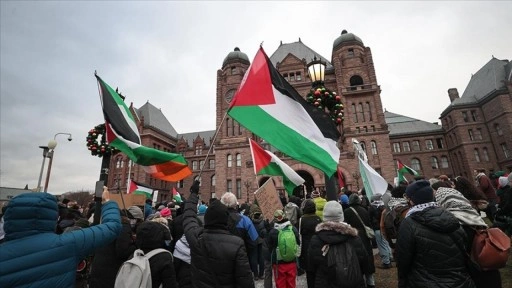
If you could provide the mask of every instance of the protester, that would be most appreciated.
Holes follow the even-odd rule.
[[[316,215],[323,219],[323,212],[324,206],[326,203],[327,202],[325,198],[321,197],[320,192],[319,193],[316,189],[315,191],[313,191],[311,195],[316,207]]]
[[[488,208],[489,203],[487,198],[485,194],[472,182],[466,178],[458,175],[455,179],[455,185],[454,189],[462,193],[464,197],[470,201],[474,208],[478,211],[483,211]]]
[[[199,190],[199,181],[195,181],[190,190],[191,193],[185,204],[184,221],[183,219],[184,232],[191,251],[191,258],[192,282],[194,287],[208,288],[209,287],[245,287],[249,288],[254,287],[254,283],[247,256],[244,243],[242,239],[229,233],[227,229],[229,214],[227,207],[219,201],[215,201],[210,205],[205,214],[205,223],[204,228],[200,225],[196,216]]]
[[[466,236],[457,219],[453,214],[437,206],[432,189],[429,182],[424,180],[419,180],[409,185],[406,190],[406,197],[412,208],[408,211],[406,218],[401,223],[396,249],[396,258],[398,271],[399,287],[458,287],[471,288],[476,287],[470,277],[466,263],[465,252],[458,247],[466,242]]]
[[[264,256],[265,250],[269,250],[266,244],[266,239],[268,235],[265,226],[261,209],[256,205],[252,205],[250,208],[251,213],[250,218],[258,234],[257,244],[249,249],[248,253],[250,265],[252,270],[255,281],[264,279],[264,271],[265,265]]]
[[[58,211],[56,197],[47,193],[27,193],[14,197],[9,203],[5,216],[5,241],[0,247],[0,287],[74,287],[77,263],[98,248],[115,240],[122,228],[117,204],[109,199],[109,194],[105,187],[102,200],[106,202],[102,208],[102,223],[95,226],[59,235],[55,234],[55,228],[57,223]]]
[[[498,197],[494,188],[491,181],[487,175],[485,175],[485,169],[477,169],[474,171],[476,175],[475,177],[477,185],[486,197],[488,202],[488,206],[484,211],[491,222],[494,222],[494,216],[497,209],[496,205],[498,204]]]
[[[301,203],[299,198],[294,196],[290,196],[289,198],[289,202],[284,206],[284,211],[288,220],[292,223],[291,224],[298,228],[299,220],[301,216],[300,208],[299,207]]]
[[[498,206],[498,210],[495,216],[495,220],[494,225],[498,227],[504,231],[508,236],[512,235],[512,183],[509,182],[512,180],[512,173],[507,177],[499,177],[499,188],[497,194],[500,198],[500,202]]]
[[[227,192],[222,195],[221,199],[221,203],[225,205],[228,209],[229,214],[228,225],[228,230],[234,235],[241,237],[244,242],[246,247],[246,251],[248,251],[256,245],[258,238],[258,234],[250,218],[244,215],[237,211],[237,199],[235,195],[231,192]]]
[[[350,287],[352,288],[365,287],[363,275],[368,274],[368,256],[365,248],[361,240],[358,236],[358,230],[343,222],[344,220],[344,214],[342,206],[337,201],[329,201],[325,206],[323,212],[324,221],[316,226],[316,234],[311,238],[308,255],[309,269],[315,276],[314,286],[308,283],[308,288],[318,287],[319,288]],[[359,281],[352,286],[347,286],[346,279],[337,279],[336,270],[332,271],[328,264],[328,252],[332,249],[331,253],[340,248],[336,246],[343,246],[342,249],[351,251],[356,254],[357,261],[353,262],[349,259],[337,257],[335,261],[341,261],[335,265],[348,269],[359,269]]]
[[[308,263],[309,246],[312,238],[315,234],[315,230],[318,224],[323,221],[316,215],[316,207],[314,201],[310,199],[304,201],[302,210],[303,214],[299,221],[299,231],[301,243],[301,254],[299,258],[299,263],[300,267],[306,271],[306,277],[308,288],[314,288],[316,267]]]
[[[198,212],[197,216],[199,220],[200,220],[203,225],[204,223],[204,216],[206,212],[207,208],[207,206],[203,204],[199,206],[198,211]]]
[[[191,265],[191,261],[190,248],[185,235],[183,235],[176,243],[173,254],[174,258],[174,262],[175,272],[178,284],[178,287],[183,288],[190,288],[194,286],[192,286]]]
[[[384,202],[380,199],[382,199],[382,195],[378,194],[372,197],[371,203],[368,209],[369,219],[370,217],[371,227],[375,233],[375,238],[379,252],[380,257],[382,262],[379,268],[384,269],[388,269],[392,267],[391,261],[392,257],[392,252],[388,242],[381,234],[380,226],[381,218],[385,209]]]
[[[276,210],[274,214],[274,228],[270,231],[268,244],[271,252],[271,258],[273,267],[275,283],[277,288],[296,288],[296,273],[297,275],[296,256],[291,259],[283,259],[282,256],[285,252],[281,245],[285,240],[281,241],[280,233],[287,233],[285,230],[291,231],[295,237],[295,245],[300,245],[300,238],[297,230],[286,217],[284,211],[280,210]],[[287,243],[286,249],[290,248]]]

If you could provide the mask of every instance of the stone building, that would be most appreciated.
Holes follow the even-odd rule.
[[[325,87],[339,94],[345,106],[344,124],[339,129],[343,135],[338,144],[341,154],[339,164],[347,188],[353,190],[362,187],[351,139],[355,138],[361,142],[367,153],[370,165],[390,183],[395,180],[397,159],[429,178],[444,174],[452,177],[458,175],[470,176],[472,169],[482,166],[490,171],[512,169],[511,149],[512,145],[512,105],[511,66],[510,61],[493,59],[473,76],[461,98],[455,89],[449,89],[451,104],[441,114],[442,126],[386,111],[382,107],[381,95],[371,51],[358,36],[343,30],[340,36],[334,40],[330,61],[300,41],[282,44],[271,54],[270,59],[277,69],[300,94],[305,96],[311,88],[311,81],[308,75],[307,64],[315,58],[326,62]],[[315,168],[286,157],[240,125],[226,114],[230,102],[250,65],[250,60],[246,54],[236,48],[225,57],[217,74],[216,103],[216,127],[221,127],[213,144],[215,130],[203,131],[181,134],[177,133],[161,111],[148,102],[138,109],[131,107],[132,112],[137,120],[144,145],[167,151],[182,153],[186,157],[194,175],[177,183],[166,182],[151,178],[135,165],[131,169],[131,178],[159,190],[162,200],[170,199],[169,190],[175,187],[186,196],[190,186],[201,170],[201,195],[203,202],[212,197],[219,197],[226,190],[236,194],[242,203],[253,199],[252,192],[269,177],[255,176],[247,137],[255,139],[267,149],[272,150],[306,180],[305,189],[309,192],[314,188],[323,189],[325,184],[324,174]],[[109,187],[118,187],[125,191],[128,174],[127,159],[122,155],[118,155],[112,159]],[[280,177],[273,177],[278,189],[284,189]],[[298,188],[295,193],[300,196],[304,188]],[[481,162],[476,161],[476,150]]]

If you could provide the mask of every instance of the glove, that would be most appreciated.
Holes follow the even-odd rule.
[[[196,179],[190,189],[190,193],[200,194],[199,193],[199,188],[200,182],[197,180]]]

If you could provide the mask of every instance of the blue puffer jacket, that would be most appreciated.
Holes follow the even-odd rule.
[[[26,193],[13,198],[9,203],[5,216],[5,223],[6,241],[0,245],[0,287],[74,287],[76,270],[78,262],[93,252],[95,248],[105,245],[115,240],[122,228],[117,204],[111,201],[102,206],[102,224],[58,235],[54,233],[58,215],[56,198],[50,194],[44,193]]]

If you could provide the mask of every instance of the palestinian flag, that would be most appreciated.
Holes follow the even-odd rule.
[[[175,188],[174,186],[172,191],[173,199],[173,200],[179,204],[183,203],[182,202],[182,199],[180,194]]]
[[[147,147],[141,145],[141,141],[137,126],[132,114],[116,91],[103,81],[100,77],[96,76],[99,84],[100,95],[105,121],[107,141],[110,145],[118,149],[129,157],[134,162],[142,166],[146,173],[150,174],[154,178],[174,182],[179,181],[192,174],[184,157],[180,154],[170,153]]]
[[[408,182],[404,175],[406,173],[407,173],[414,176],[418,176],[419,174],[418,172],[411,168],[405,165],[399,160],[397,160],[397,167],[398,181],[399,183],[403,181],[404,181]]]
[[[354,148],[358,155],[359,171],[363,185],[365,189],[366,195],[370,200],[373,195],[382,195],[386,192],[387,188],[387,182],[376,170],[371,167],[367,161],[367,156],[360,144],[354,137],[352,141]]]
[[[340,134],[335,125],[328,114],[308,103],[282,76],[273,66],[261,46],[236,93],[227,113],[247,129],[254,133],[285,154],[297,160],[317,168],[330,176],[336,173],[340,152],[336,144]]]
[[[152,197],[153,189],[150,188],[142,185],[132,180],[130,182],[129,194],[136,194],[145,195],[147,199],[152,199]]]
[[[299,175],[290,167],[271,152],[260,147],[256,142],[251,139],[249,139],[250,146],[251,150],[254,169],[256,175],[262,175],[283,176],[283,183],[288,194],[288,195],[292,195],[294,189],[306,181]]]

